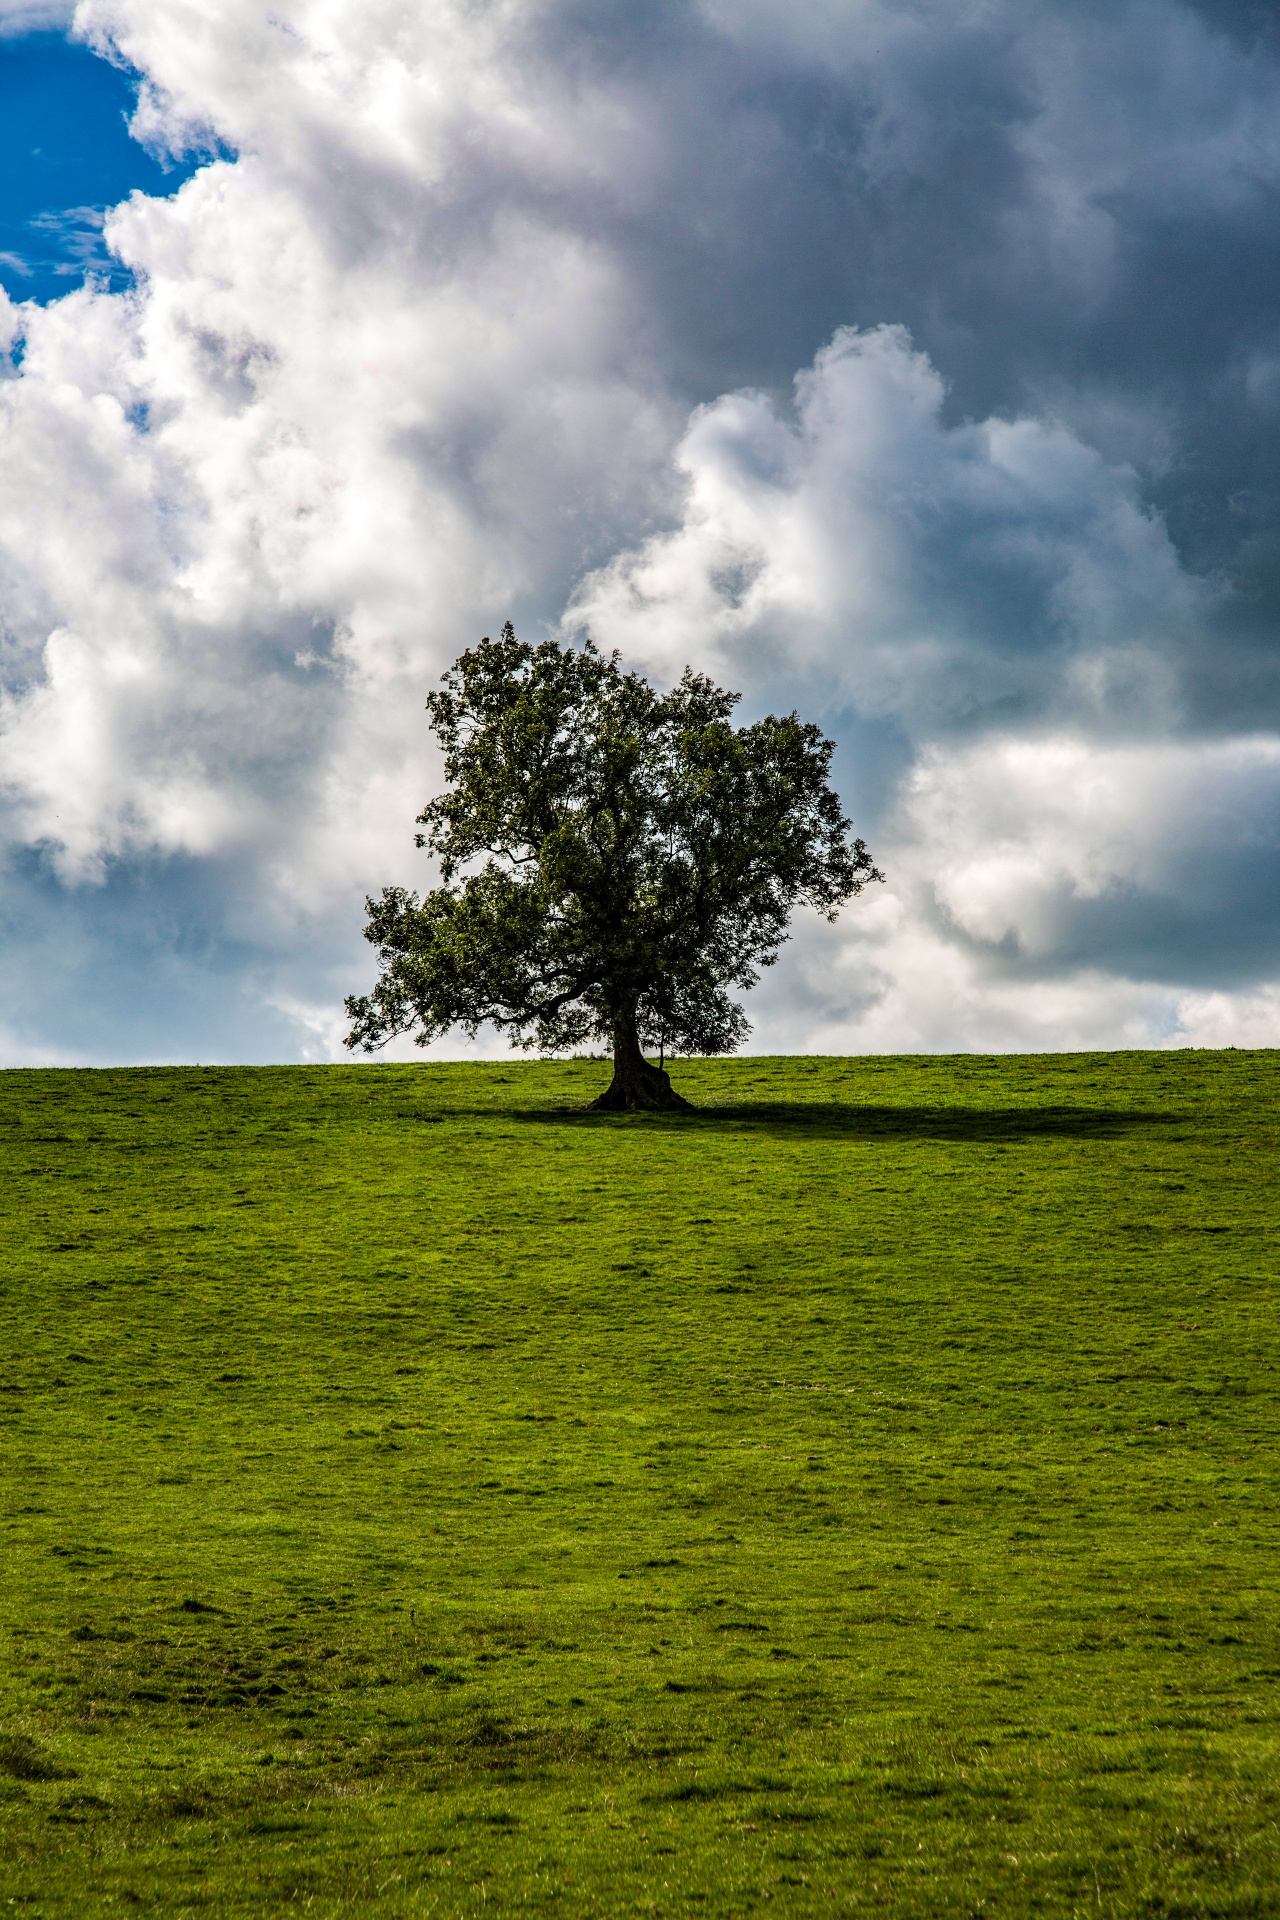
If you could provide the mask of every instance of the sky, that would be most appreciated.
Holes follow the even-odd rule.
[[[753,1051],[889,1052],[1280,1044],[1280,16],[1255,0],[289,0],[273,11],[251,0],[0,0],[0,1064],[340,1059],[343,995],[372,983],[362,901],[388,884],[432,885],[412,821],[441,778],[422,703],[445,665],[509,617],[524,638],[592,639],[665,685],[689,662],[741,691],[743,717],[796,707],[836,738],[836,784],[887,877],[829,925],[801,913],[780,960],[748,998]],[[500,1051],[496,1035],[434,1052]]]

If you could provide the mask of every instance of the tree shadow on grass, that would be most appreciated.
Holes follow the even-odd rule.
[[[987,1108],[948,1106],[892,1106],[829,1102],[762,1102],[715,1105],[680,1114],[599,1114],[577,1109],[488,1111],[488,1117],[529,1124],[589,1127],[607,1126],[678,1127],[681,1131],[731,1128],[798,1136],[986,1142],[1022,1141],[1038,1138],[1100,1139],[1188,1124],[1191,1116],[1177,1111],[1057,1106]]]

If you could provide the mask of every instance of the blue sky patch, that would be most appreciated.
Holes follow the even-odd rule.
[[[137,188],[151,194],[172,194],[206,156],[164,165],[132,138],[127,127],[137,98],[137,77],[57,34],[42,33],[0,40],[0,282],[12,299],[49,302],[77,288],[90,271],[115,289],[129,284],[130,275],[106,253],[101,231],[106,212]]]

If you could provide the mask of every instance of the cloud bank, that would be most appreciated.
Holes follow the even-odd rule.
[[[342,995],[369,975],[359,932],[365,890],[427,880],[411,821],[437,775],[421,704],[437,671],[508,614],[524,632],[588,632],[661,678],[693,660],[744,691],[746,709],[799,704],[838,736],[842,785],[891,882],[830,928],[804,926],[751,1005],[759,1047],[903,1048],[1264,1043],[1280,1040],[1280,974],[1272,921],[1280,852],[1280,681],[1277,677],[1280,338],[1273,299],[1280,51],[1265,14],[1147,0],[1094,17],[1069,6],[677,4],[651,9],[310,0],[274,16],[238,1],[84,0],[74,31],[143,76],[135,133],[157,153],[222,152],[167,199],[136,194],[108,215],[103,239],[136,284],[0,309],[0,775],[7,1059],[333,1057]]]

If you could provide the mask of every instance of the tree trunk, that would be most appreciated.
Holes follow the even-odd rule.
[[[614,1022],[614,1075],[610,1087],[588,1106],[588,1111],[692,1111],[690,1103],[673,1091],[668,1073],[645,1059],[639,1045],[634,1016],[621,1016]]]

